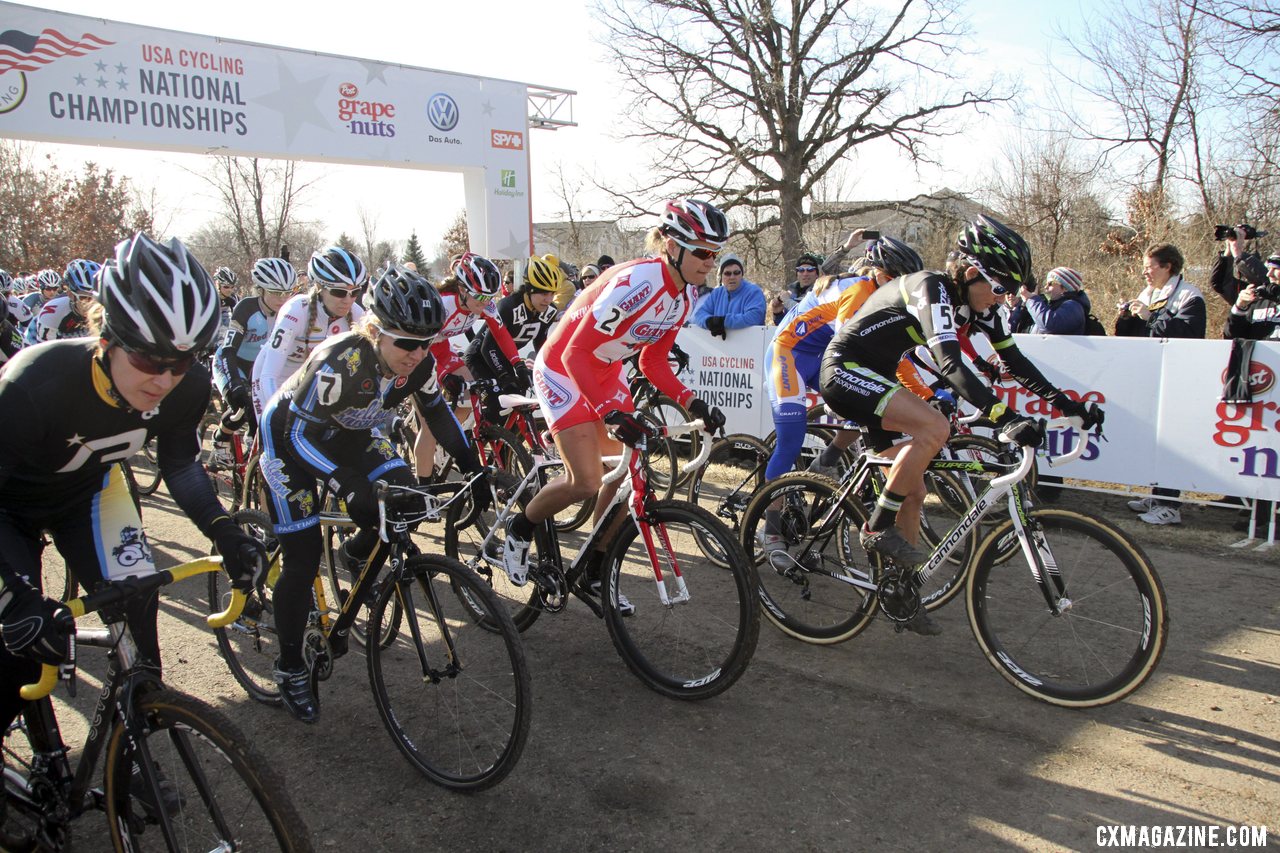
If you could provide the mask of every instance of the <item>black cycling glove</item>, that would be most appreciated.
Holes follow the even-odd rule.
[[[1101,427],[1105,417],[1103,410],[1095,404],[1087,404],[1081,401],[1073,400],[1064,396],[1054,404],[1066,417],[1080,419],[1082,423],[1082,429],[1087,432],[1096,427]]]
[[[613,428],[615,438],[628,446],[633,448],[653,435],[652,431],[632,414],[619,410],[614,410],[604,417],[604,423]]]
[[[532,372],[527,363],[522,359],[518,359],[512,362],[512,369],[519,385],[517,391],[519,393],[525,393],[532,387],[533,379]]]
[[[1042,419],[1017,417],[1006,423],[1001,429],[1001,436],[1023,447],[1038,447],[1043,441],[1045,433],[1045,423]]]
[[[991,384],[999,384],[1001,372],[999,367],[984,359],[979,358],[973,362],[974,366],[982,373]]]
[[[706,327],[711,335],[720,337],[727,340],[727,332],[725,326],[725,317],[721,316],[710,316],[706,318]]]
[[[57,665],[66,659],[68,650],[67,636],[72,628],[65,619],[59,619],[59,612],[65,609],[60,603],[44,597],[32,587],[26,587],[0,594],[0,609],[2,625],[0,631],[5,647],[12,653],[36,660],[43,664]]]
[[[461,396],[465,388],[465,380],[459,374],[451,373],[440,378],[440,385],[445,397],[452,402],[458,400]]]
[[[699,397],[693,397],[687,405],[688,412],[696,419],[700,419],[704,422],[705,430],[709,433],[715,433],[723,430],[726,423],[726,417],[718,407],[712,407]]]
[[[262,542],[248,534],[229,518],[216,520],[210,533],[217,551],[223,558],[223,567],[230,578],[233,587],[245,592],[260,587],[265,579],[268,563],[266,548]]]
[[[248,387],[242,383],[238,383],[227,388],[226,401],[229,408],[236,410],[244,410],[252,405],[251,395]]]

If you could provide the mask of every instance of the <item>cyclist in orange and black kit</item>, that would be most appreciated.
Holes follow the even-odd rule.
[[[1086,430],[1102,423],[1102,410],[1077,401],[1053,386],[1017,348],[998,311],[998,297],[1032,279],[1030,249],[1020,235],[991,217],[979,216],[959,234],[945,272],[924,271],[901,277],[875,292],[833,339],[822,360],[821,389],[827,405],[838,414],[867,426],[910,435],[912,440],[899,444],[886,484],[860,537],[863,547],[891,558],[902,567],[917,566],[927,557],[916,546],[920,509],[925,496],[924,471],[949,437],[948,419],[915,394],[907,393],[891,378],[905,353],[922,343],[928,347],[943,376],[955,391],[997,423],[1012,439],[1025,446],[1037,446],[1043,438],[1043,423],[1011,411],[964,365],[956,331],[965,324],[987,336],[1009,373],[1022,385],[1050,402],[1066,416],[1080,418]],[[908,627],[922,634],[939,632],[922,609]]]

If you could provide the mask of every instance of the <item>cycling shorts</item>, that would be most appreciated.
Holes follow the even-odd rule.
[[[882,418],[890,400],[903,386],[872,369],[840,356],[829,354],[823,359],[820,378],[820,386],[823,397],[829,408],[839,416],[856,422],[866,427],[883,428]]]
[[[821,353],[798,352],[788,347],[771,344],[766,353],[766,386],[772,408],[776,412],[782,407],[790,404],[807,407],[806,390],[818,384],[821,361]]]
[[[534,391],[544,417],[553,436],[570,427],[601,420],[596,407],[584,394],[556,356],[547,359],[545,347],[537,356],[533,369]],[[634,404],[625,380],[625,363],[618,362],[611,364],[598,364],[578,369],[595,369],[595,378],[605,395],[605,399],[615,404],[613,408],[628,412],[634,411]]]

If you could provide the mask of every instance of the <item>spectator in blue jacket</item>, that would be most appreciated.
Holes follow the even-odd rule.
[[[1069,267],[1056,267],[1047,274],[1041,293],[1023,292],[1025,309],[1033,321],[1030,333],[1046,334],[1079,335],[1085,334],[1086,319],[1091,310],[1091,303],[1083,288],[1082,275]]]
[[[731,253],[722,257],[719,265],[720,285],[699,300],[691,323],[708,330],[713,334],[727,339],[727,331],[753,326],[763,326],[765,322],[766,298],[760,287],[744,278],[744,267],[741,259]]]

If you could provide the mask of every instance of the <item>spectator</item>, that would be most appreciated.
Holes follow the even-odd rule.
[[[1244,225],[1236,227],[1230,237],[1223,241],[1222,251],[1216,256],[1210,271],[1210,286],[1230,306],[1234,306],[1240,294],[1250,283],[1265,284],[1267,273],[1258,252],[1245,249],[1248,238]],[[1229,319],[1223,328],[1223,338],[1230,338]]]
[[[602,254],[596,261],[595,265],[600,273],[602,274],[615,264],[614,258],[606,254]]]
[[[566,276],[566,281],[557,292],[554,300],[554,304],[559,314],[563,316],[579,292],[588,287],[600,276],[600,268],[591,262],[583,266],[577,276]]]
[[[1116,321],[1115,334],[1121,336],[1160,338],[1204,338],[1206,330],[1206,309],[1203,297],[1198,288],[1186,282],[1181,275],[1184,261],[1181,252],[1173,245],[1165,243],[1149,247],[1144,256],[1143,274],[1146,284],[1137,299],[1121,305]],[[1141,513],[1138,518],[1145,523],[1160,525],[1180,523],[1179,491],[1156,486],[1150,497],[1128,502],[1129,509]]]
[[[797,278],[783,292],[774,294],[769,304],[769,310],[775,325],[779,323],[786,313],[792,307],[811,290],[819,275],[834,275],[840,272],[845,259],[855,246],[863,243],[864,229],[855,229],[838,249],[824,260],[818,255],[811,252],[804,252],[797,258],[795,269]]]
[[[1252,340],[1280,340],[1280,254],[1272,254],[1264,263],[1257,257],[1243,259],[1236,267],[1245,266],[1245,281],[1249,283],[1238,293],[1227,321],[1228,337]]]
[[[1033,325],[1033,319],[1027,308],[1024,298],[1024,292],[1008,291],[1005,296],[1005,306],[1009,316],[1009,329],[1011,333],[1026,333],[1030,331]]]
[[[694,325],[707,329],[712,334],[727,339],[727,331],[765,324],[765,295],[759,286],[745,279],[743,262],[736,255],[726,254],[719,262],[720,284],[707,295],[699,299],[692,321]]]
[[[1066,267],[1056,267],[1046,275],[1042,293],[1035,293],[1024,288],[1021,294],[1025,305],[1025,312],[1032,320],[1031,332],[1042,334],[1085,335],[1086,320],[1091,310],[1091,303],[1083,288],[1082,276],[1076,270]]]

